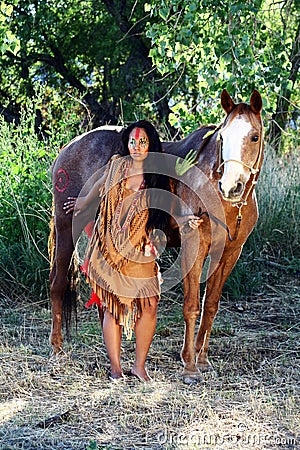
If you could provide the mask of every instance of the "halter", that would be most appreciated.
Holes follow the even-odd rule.
[[[222,173],[221,168],[228,162],[233,162],[238,163],[247,168],[250,172],[253,177],[251,184],[243,199],[237,202],[224,199],[226,201],[231,202],[232,206],[239,208],[236,220],[236,225],[234,234],[232,237],[229,229],[227,225],[225,224],[212,214],[207,213],[210,218],[220,225],[224,227],[227,233],[229,241],[233,242],[237,238],[242,218],[242,214],[241,211],[243,206],[247,205],[247,201],[248,197],[257,183],[258,176],[263,153],[264,131],[262,118],[260,117],[261,132],[260,139],[259,151],[256,160],[252,166],[247,164],[242,161],[231,159],[226,160],[222,162],[222,144],[221,131],[224,127],[224,123],[217,126],[213,132],[209,132],[202,138],[204,139],[217,132],[218,132],[216,140],[219,145],[219,161],[220,163],[217,170],[218,173]]]
[[[238,163],[245,167],[254,175],[259,172],[259,169],[257,168],[255,168],[247,164],[242,161],[237,160],[233,159],[230,159],[223,161],[219,166],[217,170],[218,173],[221,173],[221,170],[220,170],[223,165],[228,162],[233,162]],[[221,145],[220,148],[222,147]]]
[[[221,132],[224,128],[223,126],[224,124],[216,128],[218,129],[217,142],[219,142],[219,159],[220,163],[218,167],[217,171],[220,175],[222,173],[221,168],[228,162],[234,162],[239,164],[246,168],[250,171],[251,175],[254,175],[252,182],[244,198],[237,202],[236,201],[226,200],[232,203],[232,206],[235,206],[239,208],[239,215],[241,209],[243,205],[247,205],[247,200],[249,195],[253,188],[257,183],[258,174],[259,174],[263,151],[264,134],[263,123],[261,116],[260,118],[261,132],[259,149],[256,160],[252,166],[242,161],[231,159],[226,160],[222,161],[222,141]]]

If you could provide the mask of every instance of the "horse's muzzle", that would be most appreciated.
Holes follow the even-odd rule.
[[[242,181],[238,180],[236,183],[232,188],[230,188],[228,192],[224,192],[226,191],[222,188],[222,183],[223,182],[219,181],[219,189],[221,193],[224,200],[231,201],[237,201],[241,200],[243,193],[244,193],[245,185]]]

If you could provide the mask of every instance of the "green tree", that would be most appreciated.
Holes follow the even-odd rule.
[[[46,83],[53,91],[64,92],[78,99],[93,126],[109,123],[116,124],[123,112],[130,121],[137,115],[146,115],[152,110],[151,105],[161,98],[166,89],[163,82],[157,83],[160,76],[153,66],[149,56],[150,41],[145,35],[144,29],[147,17],[142,2],[117,0],[113,1],[79,0],[19,0],[13,10],[10,28],[20,41],[20,50],[16,53],[7,49],[1,60],[1,72],[2,96],[9,105],[19,105],[27,97],[31,97],[34,91],[33,86],[37,80]],[[168,123],[169,108],[167,98],[157,103],[155,107],[159,120]],[[18,114],[18,107],[14,111]]]
[[[20,43],[16,36],[11,32],[10,28],[10,24],[11,18],[13,11],[13,4],[8,4],[2,1],[0,5],[0,51],[2,55],[8,50],[15,54],[19,51]]]
[[[18,53],[20,46],[19,40],[11,30],[10,27],[11,23],[11,19],[13,11],[13,4],[8,4],[3,1],[0,5],[0,54],[3,55],[7,52],[15,55]],[[1,97],[5,96],[5,92],[0,87],[0,110],[3,115],[7,121],[13,120],[14,116],[8,109],[4,107],[3,103],[3,99]]]
[[[65,104],[57,109],[58,124],[77,99],[78,133],[80,124],[90,127],[148,116],[157,123],[164,124],[173,136],[179,126],[186,134],[200,123],[220,121],[219,94],[225,86],[237,100],[248,99],[252,88],[258,88],[264,97],[264,108],[270,123],[269,137],[279,149],[282,133],[286,144],[290,145],[288,136],[299,124],[299,0],[210,1],[206,0],[150,0],[146,1],[126,0],[15,0],[13,7],[6,8],[6,17],[2,25],[6,36],[12,36],[17,44],[2,47],[0,105],[7,120],[19,119],[21,104],[34,95],[34,85],[38,81],[48,85],[44,108],[37,113],[37,128],[42,129],[42,121],[47,115],[47,108],[55,102],[56,93],[61,94]]]
[[[145,10],[157,20],[148,24],[147,35],[152,41],[151,56],[159,71],[166,77],[172,74],[177,73],[178,82],[172,92],[175,115],[173,119],[180,117],[184,129],[191,120],[191,111],[198,122],[216,120],[216,97],[219,98],[220,90],[226,87],[230,92],[241,99],[248,98],[250,92],[254,87],[260,90],[264,97],[265,109],[271,117],[270,137],[278,148],[282,131],[288,129],[292,116],[295,124],[299,122],[299,109],[295,106],[299,100],[299,66],[300,60],[299,45],[299,0],[276,1],[270,0],[259,0],[243,2],[236,0],[230,2],[201,0],[202,1],[162,0],[159,8],[155,0],[145,5]]]

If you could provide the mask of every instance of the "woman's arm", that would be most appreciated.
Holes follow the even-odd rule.
[[[170,223],[171,228],[179,228],[180,233],[181,232],[188,227],[192,229],[197,229],[203,221],[203,219],[201,219],[197,216],[193,214],[183,215],[180,214],[181,210],[180,203],[180,199],[176,195],[172,197],[171,206],[171,210],[170,214],[171,218]]]
[[[99,179],[95,182],[90,190],[87,195],[79,197],[68,197],[66,202],[64,203],[63,208],[66,214],[72,213],[74,210],[74,217],[92,207],[96,209],[98,206],[100,200],[99,197],[99,191],[105,182],[107,177],[108,171],[106,166],[105,172],[101,175]],[[114,157],[110,160],[115,159]]]

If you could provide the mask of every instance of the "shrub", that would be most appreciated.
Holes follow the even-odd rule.
[[[21,113],[20,125],[7,124],[0,115],[0,196],[1,200],[0,209],[1,218],[0,229],[0,270],[2,291],[8,287],[18,290],[23,290],[32,295],[45,298],[47,286],[48,272],[47,243],[52,200],[50,174],[51,165],[56,156],[61,142],[68,142],[71,138],[68,131],[70,123],[59,123],[59,130],[51,128],[50,116],[46,138],[36,133],[35,125],[36,110],[42,102],[42,95],[38,94],[35,101],[28,101]]]

